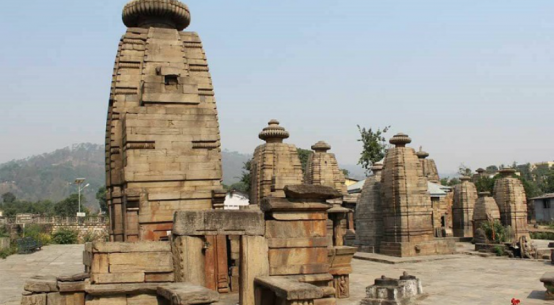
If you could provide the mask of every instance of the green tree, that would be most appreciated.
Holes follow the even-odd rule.
[[[358,129],[360,134],[360,139],[357,140],[363,144],[363,149],[358,163],[366,170],[366,174],[369,174],[374,163],[379,161],[384,158],[385,155],[388,148],[387,140],[384,135],[390,128],[390,126],[387,126],[382,129],[378,129],[374,132],[372,128],[366,129],[365,127],[363,128],[358,125]]]
[[[312,151],[310,150],[299,148],[297,148],[297,152],[301,163],[302,168],[302,172],[305,173],[309,157],[312,153]]]
[[[341,169],[341,170],[345,177],[349,177],[350,173],[349,170],[345,169]]]
[[[251,189],[251,170],[252,160],[249,160],[243,164],[243,170],[241,178],[239,183],[242,183],[242,188],[244,189],[240,190],[248,194],[249,194]]]
[[[479,176],[475,182],[475,185],[478,192],[489,192],[492,194],[494,186],[495,181],[494,179],[489,177],[490,176],[482,175],[484,176]]]
[[[98,200],[100,207],[101,212],[108,213],[107,196],[107,190],[105,186],[101,186],[103,187],[99,188],[96,194],[96,199]]]
[[[453,186],[461,183],[461,181],[457,178],[453,178],[448,181],[448,186]]]
[[[486,170],[486,172],[490,174],[494,174],[498,172],[499,168],[495,165],[489,165],[491,166],[487,166],[485,170]]]
[[[550,172],[546,175],[542,188],[543,193],[554,193],[554,170],[550,170]]]
[[[2,199],[4,203],[12,203],[16,201],[16,197],[13,193],[9,192],[2,194]]]
[[[462,163],[459,167],[458,173],[460,176],[464,176],[471,177],[472,175],[472,170],[468,167]]]
[[[55,214],[58,216],[67,217],[71,217],[75,216],[79,209],[79,202],[78,204],[79,199],[77,194],[72,194],[67,198],[57,203],[54,208]],[[84,203],[84,198],[81,198],[81,205],[85,204]]]

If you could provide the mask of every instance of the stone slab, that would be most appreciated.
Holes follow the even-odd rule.
[[[307,184],[302,184],[300,185],[289,185],[285,186],[284,191],[287,198],[292,199],[309,199],[320,200],[324,201],[330,199],[342,197],[342,193],[330,187],[326,186]]]
[[[184,236],[223,235],[239,235],[262,236],[265,232],[264,216],[260,211],[252,210],[239,210],[235,211],[225,210],[213,210],[209,211],[179,211],[175,213],[173,231],[173,235]]]
[[[114,242],[94,242],[92,245],[93,252],[100,253],[122,253],[145,252],[171,252],[171,245],[169,242],[161,241],[159,242],[138,242],[134,243]]]
[[[53,276],[36,276],[26,281],[24,288],[25,291],[34,292],[58,292],[57,282],[57,278]]]
[[[156,293],[159,283],[140,283],[118,284],[107,284],[93,285],[87,280],[85,283],[85,292],[93,296],[108,296],[116,294],[125,294]]]
[[[356,252],[354,255],[354,259],[376,262],[376,263],[393,264],[403,264],[425,262],[441,260],[458,259],[466,256],[461,254],[449,255],[435,255],[412,257],[397,257],[379,254],[374,253]]]
[[[219,294],[214,291],[201,286],[194,285],[187,283],[174,283],[172,284],[167,284],[159,286],[157,290],[158,295],[170,301],[172,305],[177,305],[208,304],[219,301]]]
[[[309,284],[296,281],[282,277],[270,277],[259,277],[255,279],[255,284],[262,286],[271,290],[279,297],[286,300],[305,300],[318,299],[323,297],[323,292],[319,287]]]

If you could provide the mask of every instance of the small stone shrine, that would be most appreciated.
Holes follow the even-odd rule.
[[[498,206],[495,200],[491,195],[490,192],[478,192],[478,198],[474,206],[472,220],[473,218],[473,236],[476,237],[476,231],[481,227],[484,222],[493,222],[500,219],[500,214]]]
[[[473,216],[473,211],[477,198],[478,198],[476,186],[470,181],[471,177],[460,177],[461,183],[454,186],[454,197],[452,209],[453,223],[453,233],[455,237],[473,237],[473,232],[472,224]]]
[[[422,284],[420,280],[414,276],[409,275],[405,271],[399,279],[388,278],[383,275],[380,279],[375,279],[375,284],[366,288],[367,296],[360,303],[360,305],[403,305],[416,304],[417,297],[423,294]]]
[[[110,219],[110,241],[167,240],[173,224],[173,213],[178,210],[206,210],[222,206],[225,193],[220,191],[222,178],[219,125],[213,86],[201,40],[195,32],[182,32],[190,23],[191,17],[188,7],[177,0],[133,0],[123,8],[123,22],[128,27],[120,42],[116,57],[108,109],[106,132],[106,171],[107,197]]]
[[[478,168],[476,171],[476,174],[472,175],[472,181],[475,183],[481,178],[486,176],[486,170],[482,168]]]
[[[278,120],[271,120],[259,135],[260,139],[266,142],[255,149],[251,165],[251,180],[250,205],[259,205],[264,197],[271,196],[285,198],[284,187],[287,185],[303,184],[303,177],[302,168],[295,145],[283,143],[283,140],[288,138],[289,134],[284,128],[280,126]]]
[[[419,150],[416,154],[420,161],[422,166],[424,176],[426,177],[428,181],[436,183],[440,183],[440,179],[435,161],[432,159],[426,159],[429,157],[429,153],[423,151],[421,146]]]
[[[530,240],[528,229],[527,216],[527,201],[523,185],[520,180],[514,177],[515,173],[515,169],[504,169],[500,171],[500,178],[496,180],[494,187],[493,195],[495,200],[498,205],[500,213],[500,220],[504,226],[510,226],[513,230],[515,239],[518,240],[524,236],[529,240]]]
[[[380,247],[380,253],[398,257],[443,254],[451,254],[455,252],[455,243],[452,239],[444,238],[435,238],[433,224],[433,209],[427,188],[427,180],[424,176],[422,166],[414,149],[405,146],[412,141],[408,135],[400,133],[391,138],[389,142],[396,146],[389,149],[385,158],[381,182],[381,188],[383,212],[384,230],[383,238]]]
[[[379,253],[380,245],[383,234],[383,221],[381,197],[381,175],[383,167],[382,165],[376,164],[371,168],[373,175],[367,178],[358,201],[355,214],[356,228],[356,232],[359,250],[363,252],[375,253]]]
[[[345,177],[338,164],[335,154],[327,152],[331,149],[330,145],[323,141],[319,141],[311,147],[314,152],[309,156],[304,179],[305,184],[320,185],[331,187],[335,189],[345,196],[347,193],[347,188],[345,184]]]

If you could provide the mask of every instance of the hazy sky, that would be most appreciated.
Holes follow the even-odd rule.
[[[202,38],[209,62],[217,97],[223,148],[251,154],[261,142],[256,135],[274,117],[292,134],[289,143],[305,148],[322,139],[330,143],[340,162],[346,164],[356,163],[361,149],[356,124],[377,128],[392,124],[391,135],[399,131],[407,133],[413,138],[412,147],[423,146],[437,162],[441,172],[455,171],[461,162],[475,168],[492,164],[554,160],[554,0],[437,0],[433,1],[317,0],[244,1],[240,0],[187,0],[193,20],[189,30],[198,32]],[[119,39],[126,29],[121,21],[121,10],[126,0],[28,0],[24,1],[3,1],[0,13],[0,106],[0,162],[46,152],[80,142],[103,143],[107,105],[113,65]]]

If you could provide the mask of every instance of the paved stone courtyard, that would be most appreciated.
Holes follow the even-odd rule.
[[[456,255],[451,259],[399,264],[394,265],[360,260],[353,260],[354,271],[351,275],[351,299],[341,300],[338,305],[351,305],[358,304],[365,294],[365,287],[373,283],[374,278],[384,275],[391,277],[399,277],[404,270],[422,279],[424,290],[428,295],[420,304],[452,305],[461,304],[489,304],[509,305],[512,298],[521,299],[522,305],[543,304],[553,304],[543,300],[544,289],[538,278],[545,272],[554,270],[554,266],[544,262],[513,260],[501,258],[486,258],[468,255],[462,256]],[[51,245],[36,253],[29,255],[14,255],[5,260],[0,260],[0,305],[12,305],[19,304],[20,294],[25,280],[34,275],[56,275],[82,272],[82,245],[73,245],[67,246]],[[235,296],[227,296],[224,303],[233,305]]]
[[[82,260],[83,245],[53,245],[42,248],[42,250],[30,255],[13,255],[4,260],[0,259],[0,304],[3,305],[7,304],[11,305],[20,304],[21,294],[25,280],[35,275],[60,275],[64,274],[79,273],[84,271]]]

